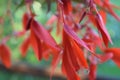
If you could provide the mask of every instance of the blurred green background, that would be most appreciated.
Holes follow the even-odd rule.
[[[25,11],[26,10],[24,5],[21,4],[21,1],[23,0],[0,0],[0,17],[1,15],[4,19],[4,24],[2,25],[0,25],[0,30],[1,32],[2,30],[2,34],[0,33],[3,37],[10,34],[13,34],[13,28],[14,30],[14,31],[18,31],[22,30],[22,26],[21,21],[22,16]],[[49,65],[51,61],[47,61],[43,60],[40,62],[36,59],[31,48],[29,48],[27,56],[24,58],[22,58],[20,52],[19,48],[21,43],[22,43],[26,36],[18,38],[16,37],[12,37],[7,43],[10,48],[12,51],[12,61],[15,62],[20,61],[29,63],[36,66],[45,66],[49,67]],[[53,2],[51,6],[51,10],[48,14],[47,11],[47,4],[44,3],[43,0],[37,0],[39,1],[43,4],[39,4],[36,2],[34,3],[33,8],[34,11],[37,15],[36,19],[44,25],[48,19],[49,19],[51,15],[55,13],[56,8],[56,4]],[[112,16],[108,14],[107,17],[108,21],[107,22],[107,27],[108,31],[110,34],[112,38],[114,44],[109,46],[112,47],[120,47],[120,22],[116,21]],[[111,61],[109,61],[103,64],[99,64],[98,66],[98,70],[97,72],[98,76],[107,76],[120,78],[120,68],[119,68]],[[49,80],[49,78],[42,78],[38,76],[34,76],[26,74],[14,73],[10,73],[4,70],[0,70],[0,80]],[[111,0],[112,2],[113,3],[119,6],[120,0]],[[8,14],[10,13],[6,14],[8,8],[9,10],[10,8],[12,16],[12,20],[11,21],[11,17],[5,15],[10,15]],[[59,40],[54,34],[54,32],[52,32],[52,34],[55,38],[58,42]],[[119,16],[120,16],[120,10],[115,10]],[[14,22],[12,25],[11,22],[14,21]]]

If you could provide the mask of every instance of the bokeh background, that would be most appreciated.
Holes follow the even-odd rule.
[[[26,11],[26,8],[24,4],[20,2],[25,1],[23,0],[0,0],[0,17],[3,17],[4,19],[4,24],[2,25],[0,25],[0,35],[4,37],[4,36],[11,35],[12,35],[14,31],[21,31],[22,29],[22,23],[21,21],[23,13]],[[24,36],[19,38],[12,36],[10,39],[7,43],[11,50],[12,63],[17,66],[21,64],[24,68],[24,64],[27,65],[28,65],[33,68],[46,68],[46,69],[50,67],[51,59],[49,61],[43,60],[39,62],[35,57],[33,52],[31,48],[30,47],[27,53],[27,55],[24,59],[21,55],[19,48],[21,43],[22,43],[26,36]],[[13,70],[15,71],[8,70],[6,69],[2,66],[1,68],[0,66],[0,80],[49,80],[49,77],[42,76],[38,75],[30,74],[29,72],[25,73],[22,73],[18,71]],[[52,14],[54,14],[56,10],[56,6],[55,2],[52,2],[51,6],[51,10],[48,12],[47,11],[47,4],[43,2],[45,1],[43,0],[38,0],[38,2],[34,2],[33,7],[34,12],[37,14],[36,20],[37,19],[41,24],[45,25],[46,21],[50,18]],[[112,79],[113,78],[120,80],[120,68],[118,68],[112,61],[108,61],[103,64],[99,64],[98,67],[97,76],[100,77],[107,77]],[[110,47],[120,47],[120,22],[116,21],[112,16],[108,14],[107,17],[107,24],[106,24],[108,31],[109,32],[111,36],[113,41],[113,45],[110,45]],[[112,3],[117,5],[120,6],[120,0],[111,0]],[[55,35],[55,31],[54,29],[51,33],[55,39],[59,42],[59,37],[58,39]],[[120,10],[115,10],[118,15],[120,16]],[[48,27],[49,26],[45,26],[47,30]],[[53,25],[55,25],[54,23]],[[56,80],[58,80],[57,78]],[[0,64],[2,65],[1,63]]]

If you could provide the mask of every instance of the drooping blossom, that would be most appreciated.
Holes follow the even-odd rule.
[[[88,69],[88,65],[87,61],[85,57],[85,53],[83,51],[81,47],[86,47],[87,49],[87,47],[84,42],[85,41],[80,40],[80,38],[78,38],[78,36],[66,25],[64,25],[63,34],[63,49],[62,64],[62,70],[65,75],[66,75],[69,80],[75,80],[73,79],[78,80],[80,80],[80,78],[77,73],[77,71],[78,71],[82,68]]]
[[[39,61],[40,60],[41,60],[44,54],[43,53],[47,51],[45,50],[52,51],[54,53],[56,53],[60,51],[60,50],[55,41],[47,30],[45,30],[43,26],[34,19],[34,17],[33,17],[27,13],[25,13],[23,17],[23,26],[25,30],[30,30],[30,35],[23,43],[21,47],[21,51],[23,56],[27,55],[26,54],[27,48],[28,50],[29,45],[31,45],[35,54]]]

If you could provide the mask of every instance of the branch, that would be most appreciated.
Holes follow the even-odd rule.
[[[38,66],[34,66],[30,64],[21,62],[16,62],[18,63],[14,63],[11,67],[10,69],[5,68],[4,65],[0,64],[0,70],[6,70],[6,71],[11,73],[14,72],[23,74],[27,74],[37,76],[45,77],[50,78],[50,76],[51,68],[47,68]],[[59,80],[65,80],[65,78],[62,74],[60,69],[56,68],[56,72],[54,73],[53,78]]]

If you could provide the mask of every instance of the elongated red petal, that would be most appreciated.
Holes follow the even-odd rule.
[[[107,47],[108,45],[108,41],[110,41],[112,43],[111,37],[110,36],[108,32],[107,33],[107,29],[106,29],[101,16],[100,16],[98,13],[96,18],[97,20],[98,28],[100,31],[102,35],[103,39],[104,42]]]
[[[99,16],[101,15],[97,13],[95,17],[94,16],[90,16],[92,22],[96,25],[102,36],[102,38],[106,47],[108,46],[108,45],[109,40],[112,44],[112,41],[109,34],[108,33],[103,21],[101,16]]]
[[[70,61],[69,55],[67,54],[69,54],[68,51],[68,50],[64,52],[63,55],[62,66],[63,64],[66,75],[68,78],[68,80],[80,80],[79,76],[77,75]]]
[[[73,49],[71,46],[67,48],[69,48],[69,54],[71,61],[71,62],[75,69],[75,71],[78,71],[80,68],[80,63],[78,59],[79,56],[75,54],[78,52],[74,51],[74,53],[72,49]]]
[[[83,52],[78,45],[74,42],[73,43],[73,50],[77,51],[76,52],[77,57],[78,56],[79,61],[84,68],[88,68],[88,64],[86,60]]]
[[[4,44],[0,44],[0,58],[5,66],[8,68],[10,68],[11,64],[11,62],[10,53],[11,53],[9,48]]]
[[[88,50],[92,52],[87,46],[85,42],[79,38],[75,32],[69,27],[65,24],[64,27],[64,31],[73,39],[79,44]]]
[[[35,54],[36,54],[36,56],[38,59],[39,60],[43,59],[42,58],[42,45],[40,41],[37,37],[33,31],[34,30],[31,30],[30,41],[30,43],[33,49]]]
[[[26,38],[24,42],[22,44],[20,48],[20,50],[22,54],[23,57],[25,57],[28,49],[29,48],[30,38],[28,38],[30,37]]]
[[[60,50],[55,41],[52,37],[47,30],[44,29],[42,25],[37,22],[38,21],[33,20],[31,24],[31,27],[37,37],[41,40],[46,44],[49,46],[50,46],[50,47],[53,51],[57,51],[58,52]]]

